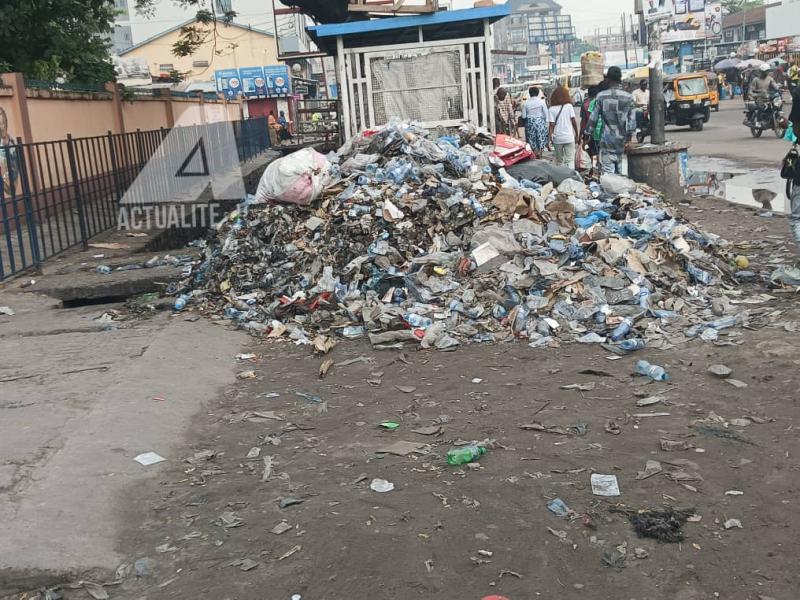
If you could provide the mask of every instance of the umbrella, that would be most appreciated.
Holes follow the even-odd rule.
[[[737,58],[729,58],[721,61],[714,65],[713,69],[717,72],[728,70],[736,67],[742,62]]]
[[[755,69],[767,64],[763,61],[754,58],[744,61],[737,65],[737,68],[742,70],[747,69]]]
[[[776,67],[783,64],[788,64],[788,60],[787,62],[784,58],[777,57],[770,60],[769,64]]]

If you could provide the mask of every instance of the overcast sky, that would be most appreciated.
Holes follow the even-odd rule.
[[[634,0],[602,0],[594,2],[587,0],[556,0],[563,6],[564,11],[572,15],[579,36],[594,32],[597,27],[604,28],[619,25],[622,12],[630,13],[633,9]],[[146,19],[134,13],[131,16],[134,42],[138,43],[191,17],[195,11],[180,8],[171,0],[158,0],[156,4],[158,8],[154,19]],[[271,10],[272,0],[233,0],[233,6],[239,15],[237,21],[254,27],[268,30],[272,30]],[[453,0],[454,8],[470,8],[473,4],[473,0]],[[129,5],[133,5],[133,0],[129,0]]]

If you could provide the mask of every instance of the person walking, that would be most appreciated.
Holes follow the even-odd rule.
[[[788,84],[791,92],[793,92],[796,88],[800,87],[800,59],[797,59],[792,65],[789,69],[788,74]]]
[[[537,159],[540,158],[544,149],[548,144],[548,111],[546,103],[539,96],[540,91],[538,87],[531,87],[529,90],[529,98],[524,104],[522,110],[522,117],[525,123],[526,141],[533,151]]]
[[[790,181],[790,224],[796,244],[800,250],[800,164],[795,167],[794,177]],[[796,136],[800,131],[800,85],[796,85],[792,91],[792,110],[788,119]]]
[[[626,147],[636,130],[636,115],[633,96],[621,88],[622,73],[618,67],[609,67],[606,77],[607,90],[599,93],[596,99],[596,105],[584,134],[590,136],[601,119],[603,123],[603,130],[599,143],[600,168],[603,174],[621,174],[622,160]]]
[[[515,115],[514,106],[509,93],[502,87],[497,90],[495,99],[497,110],[497,114],[498,122],[496,126],[497,133],[513,136],[516,130]]]
[[[569,92],[564,86],[558,86],[551,96],[548,115],[549,127],[549,143],[555,148],[555,164],[573,169],[575,168],[576,141],[578,137],[578,127],[574,110]]]

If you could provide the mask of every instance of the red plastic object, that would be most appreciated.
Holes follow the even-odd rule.
[[[492,154],[500,159],[504,164],[507,167],[532,157],[533,153],[524,142],[516,138],[502,134],[498,134],[495,138],[495,146]]]

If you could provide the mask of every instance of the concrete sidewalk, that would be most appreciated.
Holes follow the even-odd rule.
[[[0,306],[8,305],[17,313],[13,316],[0,315],[0,495],[0,519],[4,529],[0,541],[0,596],[98,570],[113,573],[124,555],[123,521],[144,510],[132,504],[132,491],[155,485],[163,464],[144,467],[132,460],[139,453],[155,451],[173,464],[184,459],[174,449],[185,445],[184,433],[192,416],[236,378],[233,357],[244,337],[232,332],[220,336],[219,327],[203,320],[189,324],[180,317],[164,313],[115,331],[104,331],[94,319],[111,307],[106,305],[64,309],[54,299],[16,289],[0,291]]]

